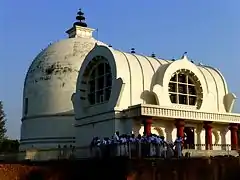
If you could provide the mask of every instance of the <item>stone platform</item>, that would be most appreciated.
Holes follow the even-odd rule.
[[[117,158],[101,159],[90,159],[70,161],[69,160],[49,161],[39,161],[5,162],[1,162],[0,167],[0,180],[11,180],[15,179],[26,180],[74,180],[79,179],[94,180],[98,179],[111,180],[115,179],[128,180],[182,180],[240,180],[240,159],[237,157],[228,157],[220,156],[222,157],[202,158],[193,158],[171,159],[164,160],[162,159],[130,159],[121,157]]]

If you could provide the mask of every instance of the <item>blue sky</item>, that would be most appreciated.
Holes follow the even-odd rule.
[[[119,49],[127,51],[133,46],[137,52],[149,55],[153,52],[158,56],[164,58],[180,58],[183,52],[187,51],[190,58],[198,62],[216,67],[221,71],[227,80],[230,91],[240,97],[239,71],[240,63],[240,39],[239,35],[240,29],[240,0],[234,0],[229,1],[221,0],[154,0],[150,1],[132,0],[123,0],[119,1],[107,0],[96,1],[90,0],[73,0],[69,1],[45,0],[38,1],[26,0],[22,1],[12,0],[2,0],[0,5],[0,100],[3,100],[8,120],[8,136],[12,138],[19,138],[22,101],[22,94],[23,84],[27,69],[34,57],[51,42],[62,39],[67,37],[64,31],[72,26],[78,8],[82,8],[86,15],[88,25],[93,28],[99,28],[99,40],[110,44]],[[240,100],[235,107],[235,111],[240,111]]]

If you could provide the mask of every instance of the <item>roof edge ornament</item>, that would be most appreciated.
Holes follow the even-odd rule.
[[[73,27],[72,27],[68,30],[65,32],[68,34],[69,38],[74,38],[81,37],[88,38],[92,38],[93,35],[92,35],[95,29],[93,29],[88,27],[86,21],[85,23],[85,18],[84,14],[80,8],[77,14],[76,19],[77,20],[79,21],[76,21],[73,25]]]
[[[188,60],[187,53],[188,52],[184,52],[181,58],[181,60]]]

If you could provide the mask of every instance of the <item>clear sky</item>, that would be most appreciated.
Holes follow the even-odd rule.
[[[123,0],[119,1],[111,0],[74,0],[68,1],[46,0],[26,0],[22,1],[16,0],[1,0],[0,7],[0,100],[3,100],[8,120],[7,126],[8,130],[8,136],[12,138],[19,138],[21,121],[22,93],[24,80],[28,67],[35,56],[39,53],[41,49],[46,47],[50,42],[66,38],[65,30],[71,27],[76,15],[78,8],[82,8],[85,13],[88,25],[93,28],[99,28],[99,40],[110,44],[119,49],[127,51],[134,46],[137,52],[149,55],[153,52],[158,56],[167,59],[180,58],[183,52],[187,51],[190,58],[197,62],[216,67],[222,72],[226,79],[231,92],[233,92],[240,98],[239,68],[240,64],[240,19],[240,0],[152,0],[147,1],[139,0]],[[240,111],[240,99],[235,107],[235,111]]]

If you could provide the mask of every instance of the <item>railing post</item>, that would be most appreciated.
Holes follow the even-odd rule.
[[[119,147],[119,156],[122,156],[122,147],[120,146],[122,146],[119,142],[118,147],[119,145],[118,149]]]
[[[131,142],[129,142],[128,145],[128,151],[130,152],[128,152],[130,160],[131,158]]]
[[[228,144],[227,148],[228,146],[227,150],[228,148],[228,158],[230,154],[230,146]]]
[[[141,148],[141,142],[138,142],[138,158],[141,158],[141,150],[142,146]]]

